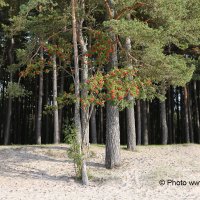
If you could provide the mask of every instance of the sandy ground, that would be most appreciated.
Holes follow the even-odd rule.
[[[136,152],[129,152],[125,150],[121,151],[122,159],[122,167],[112,170],[108,170],[104,168],[104,160],[105,156],[103,147],[92,146],[93,156],[88,162],[88,166],[91,177],[90,183],[88,187],[81,186],[81,183],[74,178],[75,175],[72,161],[66,155],[67,145],[51,146],[16,146],[10,147],[0,146],[0,200],[7,200],[88,200],[92,199],[105,200],[130,200],[138,199],[157,200],[171,200],[175,199],[180,200],[184,199],[187,200],[191,199],[200,200],[200,145],[182,145],[160,146],[142,146],[137,148]],[[196,185],[191,185],[190,181],[197,181]],[[162,186],[158,183],[161,180]]]

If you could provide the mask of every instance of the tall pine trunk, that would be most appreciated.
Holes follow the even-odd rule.
[[[141,145],[141,138],[142,140],[141,135],[141,131],[142,133],[141,127],[142,129],[141,124],[141,111],[140,100],[137,100],[136,104],[137,114],[137,145]]]
[[[166,105],[165,101],[161,101],[160,104],[160,116],[161,124],[162,140],[162,144],[166,145],[168,142],[168,129],[166,115]],[[162,90],[162,95],[165,95],[165,88],[163,85]]]
[[[10,128],[11,124],[12,110],[12,98],[9,94],[8,101],[7,111],[6,124],[4,138],[4,145],[8,145],[10,142]],[[8,52],[9,64],[12,65],[14,61],[13,54],[14,42],[14,38],[12,38],[11,41]],[[11,71],[9,74],[9,81],[12,85],[13,79],[13,74]]]
[[[147,111],[147,107],[146,103],[147,105],[146,101],[142,101],[142,133],[143,143],[144,145],[148,145],[149,143],[148,128],[148,124]]]
[[[119,117],[119,111],[117,106],[114,106],[109,103],[107,103],[106,108],[106,149],[105,166],[110,169],[120,165],[121,161],[120,150],[120,136]],[[110,35],[113,41],[113,51],[110,59],[111,59],[110,63],[111,67],[107,70],[111,70],[113,68],[118,66],[117,46],[116,41],[116,37],[114,33],[110,32]],[[109,5],[108,5],[112,11],[113,12],[108,14],[110,15],[111,13],[113,19],[115,14],[113,7],[114,6],[113,1],[109,1]]]
[[[121,161],[120,156],[120,143],[119,124],[119,112],[117,108],[118,107],[113,106],[108,103],[106,109],[106,158],[105,162],[106,168],[112,169],[113,168],[116,166],[119,166]]]
[[[45,143],[48,144],[49,142],[49,137],[50,139],[49,134],[49,129],[50,131],[49,124],[49,120],[50,122],[49,117],[49,115],[45,115]],[[45,103],[47,106],[49,102],[48,98],[50,97],[48,97],[49,93],[49,74],[46,74],[45,87]]]
[[[59,125],[58,110],[57,93],[57,70],[56,55],[54,54],[52,58],[53,60],[53,98],[54,114],[54,144],[58,144],[60,142]]]
[[[62,137],[63,138],[62,130],[63,128],[63,108],[59,109],[59,127],[60,141]],[[64,71],[62,68],[60,74],[60,80],[61,78],[60,83],[60,92],[59,90],[60,94],[63,94],[64,90]],[[60,67],[62,64],[60,60],[60,62]],[[64,66],[65,68],[65,64],[64,62]]]
[[[190,143],[190,139],[189,128],[189,122],[188,107],[188,93],[187,86],[185,86],[184,89],[184,122],[185,128],[184,126],[185,132],[185,141],[186,143]]]
[[[36,142],[37,144],[41,144],[41,136],[42,138],[41,134],[42,120],[42,112],[43,96],[43,69],[42,69],[39,75],[39,90],[38,105],[37,117],[36,126]],[[41,46],[40,58],[43,62],[44,59],[43,50]]]
[[[129,94],[127,99],[130,101],[131,101],[131,107],[126,109],[127,128],[127,146],[128,150],[133,151],[136,149],[136,138],[135,121],[134,104],[134,98]],[[129,37],[127,38],[126,39],[126,43],[127,59],[128,63],[127,64],[129,68],[133,69],[132,63],[132,59],[130,59],[130,57],[128,53],[131,51],[131,41]],[[132,77],[130,77],[130,80],[134,78]],[[130,19],[130,16],[129,17]]]
[[[193,123],[192,108],[192,104],[191,89],[191,84],[189,85],[188,100],[188,108],[189,122],[190,137],[190,142],[193,143],[194,143],[194,134]]]
[[[119,116],[119,111],[117,106],[114,106],[112,105],[108,102],[106,106],[106,151],[105,166],[110,169],[120,165],[121,161],[120,150],[120,135]],[[117,48],[116,44],[115,44],[114,50],[111,57],[111,65],[112,67],[116,67],[118,62],[117,57]],[[116,37],[112,35],[113,42],[114,41],[116,40]]]
[[[200,143],[200,122],[199,111],[198,107],[197,94],[197,85],[195,79],[193,82],[194,96],[194,106],[195,110],[196,122],[196,130],[197,138],[197,142]]]

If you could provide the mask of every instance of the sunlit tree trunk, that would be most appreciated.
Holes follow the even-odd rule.
[[[161,101],[160,104],[160,114],[161,126],[162,140],[162,144],[166,145],[168,142],[168,128],[167,124],[166,111],[166,103],[165,101]],[[162,86],[162,95],[165,95],[165,88],[166,87]]]
[[[57,70],[56,55],[54,54],[52,58],[53,62],[53,98],[54,114],[54,143],[57,144],[60,142],[59,125],[58,110],[57,93]]]
[[[127,146],[128,150],[133,151],[136,149],[136,138],[135,121],[134,104],[134,99],[129,93],[128,98],[128,100],[131,101],[131,107],[126,109],[127,128]],[[132,62],[132,61],[129,57],[129,53],[131,50],[131,42],[130,38],[126,38],[126,44],[127,58],[128,62],[127,64],[129,68],[133,69]],[[130,80],[134,78],[132,77],[130,77]]]
[[[39,77],[39,89],[38,106],[37,116],[36,127],[36,142],[37,144],[41,144],[41,139],[42,135],[41,135],[42,119],[42,112],[43,96],[43,68],[40,72]],[[44,59],[43,50],[42,46],[40,52],[40,58],[42,62]]]
[[[77,4],[76,0],[71,0],[72,10],[72,16],[73,34],[73,38],[74,56],[74,62],[75,80],[75,92],[76,98],[80,99],[80,87],[79,74],[78,55],[77,36],[77,27],[76,12],[76,8]],[[84,129],[81,135],[82,128],[81,130],[80,106],[80,102],[78,101],[76,101],[75,106],[75,125],[77,133],[77,140],[79,143],[81,147],[80,152],[84,150],[84,149],[82,138],[82,134],[86,134],[83,132],[85,131]],[[88,180],[86,162],[84,158],[83,157],[82,164],[82,182],[84,185],[88,185]]]
[[[87,39],[84,39],[83,32],[83,28],[84,18],[81,17],[78,22],[78,37],[81,49],[82,57],[82,64],[81,77],[81,81],[83,84],[86,83],[86,82],[88,78],[88,58],[87,54],[86,54],[88,50],[87,47]],[[87,108],[81,110],[81,122],[82,128],[84,131],[84,135],[82,135],[84,144],[87,146],[89,145],[89,119],[88,121],[89,109]],[[86,88],[83,88],[81,92],[81,97],[83,98],[87,98],[88,94],[88,92]],[[80,0],[80,6],[83,13],[85,12],[85,0]]]

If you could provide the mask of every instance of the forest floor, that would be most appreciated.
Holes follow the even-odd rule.
[[[91,177],[90,183],[88,187],[82,186],[80,182],[74,178],[75,174],[72,160],[67,157],[66,151],[68,147],[67,145],[21,146],[0,146],[0,200],[7,200],[88,200],[92,199],[105,200],[121,200],[119,199],[128,200],[143,199],[150,200],[174,200],[191,199],[200,200],[200,145],[191,144],[191,145],[145,146],[137,147],[136,152],[130,152],[124,149],[121,150],[122,162],[122,166],[113,170],[108,170],[104,168],[105,150],[103,146],[95,146],[91,145],[92,156],[88,162],[88,166]],[[191,181],[198,181],[193,186]]]

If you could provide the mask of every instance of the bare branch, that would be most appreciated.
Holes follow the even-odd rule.
[[[137,3],[132,6],[127,7],[122,9],[114,18],[116,20],[120,19],[123,15],[128,14],[126,13],[132,10],[134,10],[145,5],[145,3],[139,2]]]

